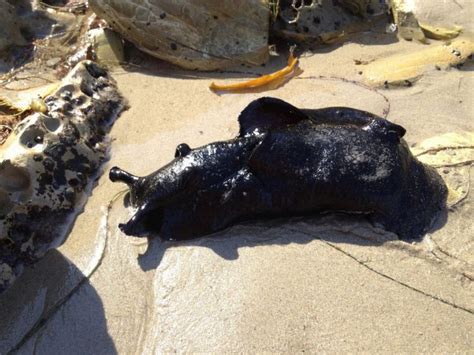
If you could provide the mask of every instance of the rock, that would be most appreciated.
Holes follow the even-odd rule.
[[[105,71],[92,62],[81,62],[65,77],[55,92],[44,100],[46,113],[36,112],[28,116],[17,125],[0,150],[0,292],[6,289],[22,271],[24,265],[32,264],[44,255],[46,251],[61,244],[73,220],[74,215],[82,206],[102,163],[106,157],[107,147],[104,139],[114,115],[118,114],[124,106],[113,81]]]
[[[20,23],[18,18],[16,14],[15,7],[10,4],[5,0],[0,0],[0,24],[1,22],[0,31],[0,53],[7,49],[13,45],[25,45],[26,41],[21,34],[20,27]]]
[[[462,27],[465,33],[472,33],[474,30],[474,24],[472,20],[472,16],[474,9],[474,2],[467,0],[446,1],[416,0],[413,4],[413,12],[421,25],[425,24],[429,24],[436,27],[451,28]]]
[[[349,33],[367,30],[372,26],[370,19],[371,17],[383,14],[387,9],[385,3],[378,0],[336,0],[304,1],[298,2],[286,0],[280,2],[280,10],[277,18],[272,27],[272,31],[278,36],[291,39],[298,42],[325,43],[330,43],[343,37]]]
[[[425,36],[413,12],[414,8],[414,1],[396,0],[391,0],[390,4],[394,20],[398,28],[398,35],[402,38],[406,40],[411,40],[415,39],[421,42],[425,42],[426,40]]]
[[[97,62],[103,65],[114,66],[119,65],[124,62],[124,51],[122,39],[119,34],[109,29],[105,28],[99,28],[88,31],[88,36],[94,49],[94,51],[96,58],[95,58]]]
[[[270,10],[266,0],[223,0],[219,1],[177,0],[144,1],[102,0],[90,0],[89,5],[98,16],[106,20],[111,27],[146,53],[188,69],[213,70],[242,64],[259,65],[266,62],[268,58],[268,38]]]

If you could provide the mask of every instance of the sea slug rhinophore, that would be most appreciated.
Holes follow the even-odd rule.
[[[240,134],[232,140],[212,143],[194,150],[185,144],[177,146],[174,160],[150,175],[140,178],[132,175],[116,167],[110,170],[110,180],[125,182],[129,187],[129,202],[137,210],[128,222],[119,226],[125,234],[141,236],[157,233],[162,239],[171,240],[190,239],[210,234],[242,221],[254,218],[303,215],[334,211],[364,214],[405,240],[419,238],[429,229],[434,217],[444,208],[446,197],[446,186],[435,170],[419,162],[411,153],[403,137],[406,131],[403,127],[364,111],[342,107],[335,107],[312,110],[306,109],[301,110],[279,99],[261,98],[249,104],[239,116]]]

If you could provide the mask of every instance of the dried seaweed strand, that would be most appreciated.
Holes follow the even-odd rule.
[[[15,116],[15,114],[20,114],[25,110],[21,109],[20,109],[8,101],[7,99],[0,97],[0,109],[5,109],[9,111],[13,111]]]
[[[387,119],[389,114],[391,110],[391,105],[390,101],[387,96],[380,91],[375,88],[358,81],[354,80],[347,79],[342,77],[318,75],[319,76],[314,76],[298,77],[294,79],[301,80],[321,80],[336,81],[340,81],[358,86],[362,88],[373,92],[381,97],[386,102],[387,106],[383,110],[382,114],[384,119]]]
[[[224,91],[237,92],[242,90],[246,90],[265,86],[280,79],[294,71],[298,63],[298,59],[290,53],[287,66],[280,70],[275,72],[258,78],[243,82],[239,83],[229,84],[217,84],[213,82],[211,83],[210,88],[213,91]]]
[[[0,146],[4,144],[11,132],[12,132],[13,128],[7,125],[0,124]]]
[[[474,160],[465,160],[467,161],[463,161],[454,163],[436,164],[428,164],[431,166],[435,168],[453,167],[462,166],[472,165],[474,162]]]

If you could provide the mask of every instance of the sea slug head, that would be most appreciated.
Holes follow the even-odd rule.
[[[131,205],[138,208],[146,204],[150,207],[164,206],[176,196],[192,190],[192,182],[197,176],[200,164],[205,164],[202,160],[195,157],[192,153],[191,149],[186,144],[182,144],[177,147],[176,154],[176,158],[166,165],[150,175],[143,177],[137,177],[117,167],[113,167],[109,173],[109,177],[112,182],[121,182],[127,184],[130,190],[129,200]]]

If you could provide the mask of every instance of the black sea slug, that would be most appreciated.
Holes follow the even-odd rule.
[[[148,176],[136,177],[116,167],[110,170],[110,180],[126,183],[130,187],[129,202],[137,210],[128,222],[119,226],[125,234],[138,236],[156,233],[163,239],[170,240],[190,239],[210,234],[242,221],[255,218],[303,215],[334,211],[364,214],[405,240],[421,237],[428,229],[439,211],[444,208],[447,190],[443,181],[434,169],[419,162],[411,153],[403,137],[405,133],[404,128],[367,112],[343,107],[334,107],[314,110],[300,109],[276,98],[261,98],[249,104],[239,116],[240,134],[232,140],[212,143],[192,150],[187,144],[178,145],[173,161]]]

